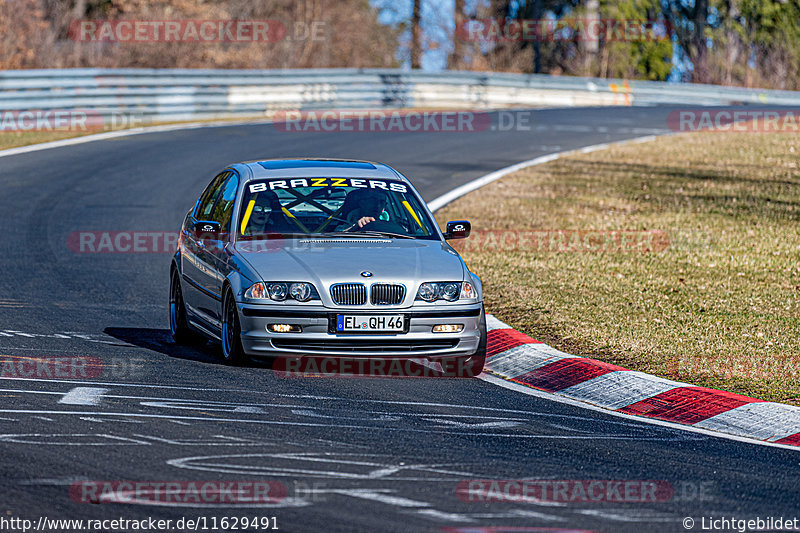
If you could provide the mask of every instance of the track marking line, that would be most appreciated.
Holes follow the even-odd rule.
[[[151,126],[89,135],[35,144],[0,150],[0,158],[44,150],[72,146],[94,142],[150,133],[158,133],[209,128],[216,128],[230,126],[263,125],[272,124],[272,120],[260,118],[252,118],[242,120],[207,122],[193,122],[178,124]]]
[[[147,414],[134,412],[75,411],[30,410],[15,409],[5,409],[0,412],[5,414],[54,415],[88,416],[106,417],[110,416],[134,418],[157,419],[184,425],[191,425],[185,421],[198,421],[219,423],[224,422],[284,426],[296,426],[330,428],[331,424],[255,419],[221,418],[213,417]],[[542,434],[512,433],[496,433],[461,431],[450,431],[434,429],[420,429],[405,427],[379,426],[369,425],[340,425],[336,429],[362,429],[372,431],[376,429],[409,433],[450,434],[464,436],[476,436],[502,438],[545,439],[629,440],[656,441],[666,441],[673,442],[677,439],[671,437],[647,436],[600,434],[586,435],[586,436]]]
[[[589,153],[606,149],[613,146],[620,146],[628,144],[639,144],[653,141],[659,136],[673,135],[672,131],[657,135],[648,135],[606,143],[592,145],[572,150],[561,151],[543,155],[538,157],[505,167],[480,177],[456,188],[442,195],[427,203],[430,210],[434,212],[465,195],[516,171],[550,162],[572,155]]]
[[[105,388],[85,387],[75,387],[65,394],[58,402],[59,404],[74,405],[97,405],[101,403],[103,396],[109,390]]]
[[[317,492],[331,493],[353,497],[400,507],[430,507],[429,503],[392,495],[396,491],[392,489],[332,489],[324,490],[324,489]]]
[[[434,509],[420,509],[414,512],[422,516],[443,522],[453,522],[474,523],[475,520],[466,515],[441,511]]]

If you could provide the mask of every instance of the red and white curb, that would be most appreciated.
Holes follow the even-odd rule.
[[[729,392],[695,386],[630,370],[611,364],[562,352],[515,330],[491,315],[487,315],[488,338],[486,372],[507,381],[622,414],[648,418],[775,444],[800,447],[800,408],[788,405],[760,400]]]

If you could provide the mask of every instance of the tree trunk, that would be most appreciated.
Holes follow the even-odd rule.
[[[421,69],[421,57],[422,53],[421,48],[422,35],[421,26],[421,0],[413,0],[411,35],[411,69]]]
[[[708,68],[708,59],[706,38],[704,32],[708,16],[708,0],[696,0],[693,14],[694,30],[692,37],[692,44],[694,55],[692,59],[693,69],[692,81],[702,83],[708,82],[709,77]]]
[[[586,40],[583,44],[585,52],[584,63],[584,76],[591,76],[593,72],[596,61],[597,52],[599,51],[599,35],[593,31],[589,31],[593,24],[599,23],[599,0],[586,0],[585,4],[586,8],[586,13],[585,26],[587,29],[586,34]]]
[[[533,73],[538,74],[542,72],[540,43],[543,36],[537,33],[538,34],[534,37],[533,48]],[[538,25],[542,18],[542,0],[532,0],[532,17]]]
[[[466,18],[464,10],[465,6],[465,0],[455,0],[454,19],[453,49],[448,59],[448,69],[456,69],[460,68],[463,62],[464,54],[464,44],[462,31],[463,27],[466,22]]]

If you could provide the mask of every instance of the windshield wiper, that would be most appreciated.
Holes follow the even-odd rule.
[[[381,236],[397,238],[415,239],[415,237],[407,235],[388,232],[370,230],[365,231],[347,231],[325,232],[320,235],[331,236],[335,236],[358,237],[363,235],[376,236]]]
[[[267,232],[263,233],[259,233],[250,235],[240,235],[237,240],[243,242],[258,240],[275,240],[291,238],[300,238],[309,237],[309,234],[302,233],[280,232]]]

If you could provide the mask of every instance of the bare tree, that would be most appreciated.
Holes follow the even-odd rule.
[[[466,22],[465,7],[465,0],[455,0],[454,17],[453,49],[448,59],[448,68],[452,69],[456,69],[461,66],[465,54],[464,37],[461,33]]]
[[[411,36],[411,69],[421,69],[422,42],[421,19],[421,0],[412,0],[413,4],[412,11]]]

